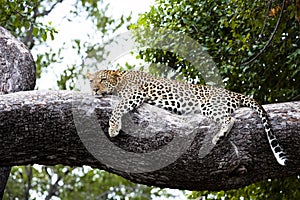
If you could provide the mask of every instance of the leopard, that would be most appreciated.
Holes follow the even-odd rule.
[[[200,114],[205,116],[219,124],[221,128],[213,137],[212,143],[216,145],[225,137],[228,135],[234,124],[235,119],[231,116],[233,112],[241,107],[248,107],[257,112],[261,120],[271,149],[278,163],[283,166],[287,164],[288,159],[286,154],[280,145],[271,127],[271,124],[266,111],[258,102],[253,99],[242,94],[230,91],[223,88],[208,85],[194,84],[160,77],[156,77],[147,73],[140,71],[129,70],[125,71],[117,70],[101,70],[94,73],[87,73],[86,76],[90,81],[90,86],[94,95],[102,97],[108,95],[114,95],[119,97],[120,101],[113,110],[109,122],[109,128],[108,132],[110,137],[116,137],[120,132],[122,125],[121,119],[123,115],[139,107],[144,103],[150,104],[168,111],[175,114],[180,115]]]

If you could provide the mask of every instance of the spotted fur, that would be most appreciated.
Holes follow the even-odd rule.
[[[109,133],[110,137],[114,137],[118,135],[121,128],[121,117],[128,112],[139,106],[143,103],[148,103],[167,110],[178,115],[201,114],[208,117],[221,125],[221,129],[214,137],[212,142],[215,144],[228,133],[229,133],[234,123],[234,119],[230,116],[234,111],[240,107],[250,107],[256,111],[261,119],[272,151],[279,164],[285,165],[287,161],[286,155],[280,146],[272,130],[265,109],[253,99],[240,94],[236,93],[220,88],[209,86],[191,84],[167,79],[154,77],[143,72],[137,71],[103,70],[92,74],[87,74],[87,78],[91,80],[91,87],[95,94],[102,95],[110,94],[119,96],[121,100],[114,110],[109,122]]]

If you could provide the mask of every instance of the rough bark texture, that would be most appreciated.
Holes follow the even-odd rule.
[[[96,99],[86,94],[63,91],[29,91],[3,95],[0,101],[0,162],[2,166],[9,166],[31,164],[43,164],[50,165],[61,164],[73,166],[88,165],[118,174],[134,182],[163,187],[193,190],[224,190],[241,187],[268,178],[285,177],[300,174],[300,102],[279,103],[264,106],[269,114],[273,128],[280,142],[288,154],[290,159],[289,165],[285,167],[280,166],[276,161],[267,142],[260,120],[254,112],[249,109],[243,108],[235,112],[234,116],[236,120],[230,135],[214,148],[209,141],[218,128],[215,123],[200,115],[187,118],[182,118],[146,104],[122,118],[122,130],[119,136],[111,139],[107,137],[108,122],[112,109],[118,100],[111,97]]]
[[[5,94],[11,93],[19,91],[30,90],[34,89],[36,79],[35,68],[35,64],[31,54],[24,44],[20,43],[10,32],[0,26],[0,95]],[[0,199],[2,199],[3,194],[10,170],[10,167],[0,167]]]
[[[5,94],[20,91],[33,90],[35,85],[36,79],[35,64],[31,54],[24,44],[21,43],[6,30],[0,26],[0,84],[1,82],[0,89],[0,94]]]

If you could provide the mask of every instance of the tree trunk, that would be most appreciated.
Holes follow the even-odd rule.
[[[5,94],[11,93],[19,91],[29,90],[33,90],[35,85],[36,77],[35,68],[35,64],[33,58],[28,49],[13,36],[12,36],[10,32],[0,26],[0,95]],[[7,180],[9,176],[10,171],[10,167],[0,167],[0,199],[2,199]]]
[[[3,95],[0,101],[0,160],[1,166],[8,166],[32,164],[39,164],[52,165],[61,164],[75,166],[87,165],[120,175],[134,182],[155,186],[173,188],[193,190],[224,190],[242,187],[264,179],[298,175],[300,171],[300,102],[295,102],[272,104],[263,106],[269,114],[273,129],[290,160],[288,166],[283,167],[278,164],[271,151],[260,120],[254,112],[246,108],[238,109],[233,116],[237,119],[234,126],[228,137],[215,147],[210,141],[219,128],[215,123],[200,115],[196,115],[184,118],[147,104],[124,116],[122,120],[122,129],[116,138],[108,138],[108,121],[113,108],[119,100],[111,96],[99,99],[86,94],[67,91],[29,91]]]

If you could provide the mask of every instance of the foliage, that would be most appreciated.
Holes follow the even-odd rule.
[[[267,199],[278,200],[284,200],[299,199],[300,195],[300,179],[299,175],[298,177],[291,177],[283,179],[278,179],[265,181],[258,183],[252,184],[242,189],[225,191],[213,192],[209,191],[193,192],[187,195],[188,199],[195,199],[199,197],[205,198],[206,200],[222,199],[222,198],[234,200],[244,199],[247,200],[263,200]]]
[[[102,200],[126,199],[147,200],[156,196],[160,196],[164,190],[160,189],[156,192],[152,192],[153,188],[142,185],[132,183],[123,178],[113,174],[108,173],[104,171],[95,169],[94,170],[89,167],[75,168],[67,167],[58,165],[58,166],[49,167],[43,166],[32,166],[14,167],[11,172],[11,177],[8,181],[5,194],[4,199],[29,199],[51,199],[55,197],[66,200],[83,199],[97,199]],[[171,194],[165,194],[166,198]]]
[[[199,1],[185,0],[181,1],[177,0],[156,0],[157,6],[153,6],[149,12],[141,15],[138,22],[130,27],[136,32],[145,29],[150,29],[157,28],[182,32],[197,41],[204,47],[213,59],[217,66],[225,84],[227,89],[252,96],[262,103],[268,103],[276,101],[290,101],[298,98],[300,81],[299,54],[300,37],[299,36],[300,24],[295,15],[296,12],[295,3],[291,1],[285,1],[285,5],[279,25],[276,30],[275,28],[280,16],[281,2],[273,2],[270,6],[268,1],[221,0],[211,1],[213,0]],[[139,55],[147,61],[164,64],[175,69],[179,69],[182,73],[190,78],[194,78],[200,72],[191,72],[190,64],[185,61],[179,56],[172,52],[153,49],[148,49]],[[272,8],[278,8],[276,13],[270,13]],[[257,55],[261,55],[251,62],[247,62]],[[268,39],[272,39],[270,44],[268,46]]]
[[[63,1],[59,1],[52,3],[52,1],[48,1],[47,4],[50,3],[54,4],[50,9],[44,4],[36,0],[30,1],[17,0],[15,1],[1,0],[0,3],[1,8],[0,13],[0,25],[4,27],[11,32],[18,38],[30,49],[37,43],[45,42],[49,36],[54,40],[54,34],[58,32],[50,24],[44,24],[38,21],[39,18],[46,15],[55,7],[57,3],[61,2]]]

